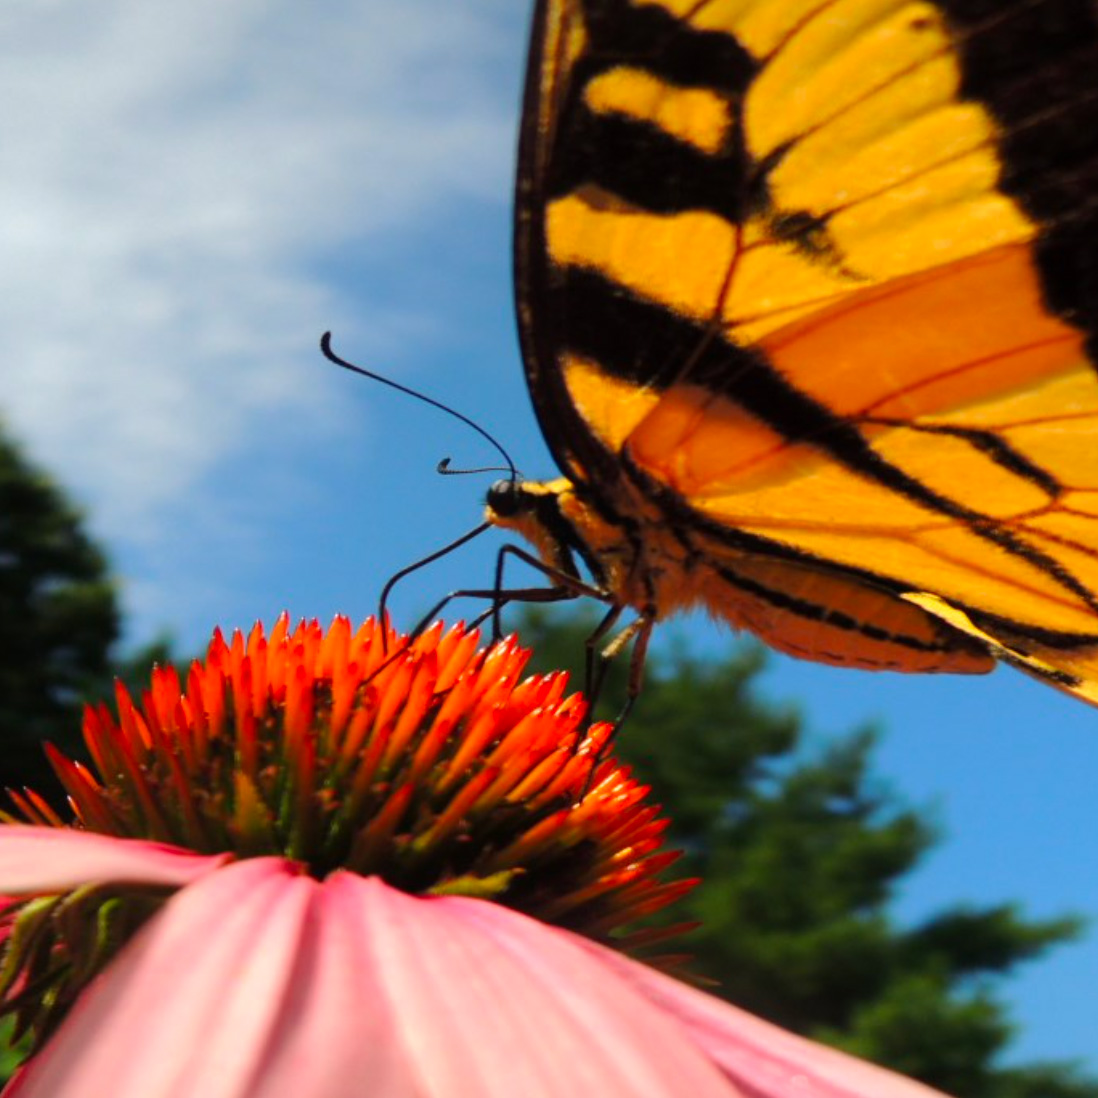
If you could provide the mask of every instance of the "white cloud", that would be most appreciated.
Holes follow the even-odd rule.
[[[352,314],[321,262],[344,239],[368,240],[401,230],[458,193],[491,193],[510,168],[510,102],[491,85],[502,50],[513,46],[513,5],[491,0],[476,4],[438,0],[308,5],[212,0],[165,6],[134,0],[11,0],[0,9],[0,291],[0,407],[33,452],[89,502],[101,529],[128,528],[155,543],[167,507],[282,415],[321,423],[333,413],[319,389],[301,386],[301,362],[325,325],[362,332],[376,344],[408,327],[411,318],[368,316],[365,301]]]

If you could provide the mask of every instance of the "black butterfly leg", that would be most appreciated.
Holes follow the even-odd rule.
[[[571,600],[582,596],[591,597],[604,602],[609,598],[605,593],[563,570],[547,564],[518,546],[508,544],[501,547],[497,559],[495,583],[492,589],[474,588],[454,590],[438,600],[424,616],[409,635],[410,639],[417,637],[436,616],[452,601],[459,598],[475,598],[490,601],[490,607],[471,622],[472,627],[477,627],[490,617],[494,618],[492,640],[497,642],[502,634],[499,622],[499,610],[510,602],[533,603],[547,603]],[[530,587],[507,589],[503,587],[503,562],[506,555],[515,556],[555,582],[551,587]]]
[[[624,609],[621,605],[613,604],[605,615],[587,638],[585,644],[585,661],[584,692],[589,701],[591,713],[593,711],[599,696],[612,660],[603,646],[603,640],[619,619]]]
[[[603,745],[591,769],[579,800],[583,800],[591,789],[603,759],[607,756],[631,711],[643,685],[643,674],[649,642],[655,622],[655,611],[651,606],[614,636],[600,651],[597,643],[614,624],[625,607],[613,606],[587,641],[589,675],[592,668],[597,676],[597,689],[591,700],[591,708],[588,712],[589,723],[596,698],[611,662],[618,657],[626,646],[633,641],[630,663],[626,702],[614,723],[612,732]]]
[[[453,601],[460,598],[474,598],[488,601],[492,604],[469,623],[471,628],[479,627],[489,618],[498,618],[499,609],[510,602],[547,603],[574,599],[579,595],[569,587],[546,587],[519,588],[508,590],[492,589],[461,589],[453,591],[438,600],[416,625],[409,635],[410,640],[416,638],[438,614]],[[498,641],[499,635],[493,630],[493,642]]]
[[[614,605],[587,640],[588,679],[593,681],[594,692],[592,697],[597,698],[610,665],[630,642],[634,642],[630,660],[626,701],[615,723],[615,735],[630,713],[643,685],[643,675],[650,638],[655,622],[655,609],[649,607],[619,632],[599,651],[598,646],[602,638],[618,619],[624,607]]]
[[[517,545],[508,543],[501,547],[497,556],[495,583],[496,596],[493,601],[493,639],[498,639],[502,632],[499,620],[499,611],[506,602],[551,602],[583,597],[588,597],[604,602],[609,601],[607,593],[582,580],[575,571],[551,565]],[[548,588],[529,588],[505,590],[503,586],[503,571],[507,555],[512,556],[540,572],[553,582],[553,586]],[[553,593],[550,597],[546,597],[547,592]]]

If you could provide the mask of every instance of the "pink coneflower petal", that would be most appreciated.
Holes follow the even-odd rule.
[[[584,941],[582,945],[652,1002],[677,1018],[689,1031],[694,1041],[735,1081],[757,1098],[783,1098],[790,1094],[800,1098],[945,1098],[939,1091],[855,1057],[801,1037],[596,944]]]
[[[172,846],[143,840],[125,839],[68,829],[28,826],[1,826],[0,831],[0,880],[5,894],[29,894],[69,890],[87,884],[106,882],[128,882],[156,885],[183,886],[223,864],[231,855],[200,855]]]
[[[413,1096],[408,1065],[398,1060],[391,1015],[378,1003],[370,1010],[368,948],[354,926],[327,898],[325,885],[301,875],[286,861],[273,858],[244,861],[212,874],[174,896],[80,1000],[43,1053],[32,1061],[7,1093],[24,1098],[86,1098],[93,1079],[115,1098],[360,1098],[364,1095]]]
[[[329,881],[362,920],[362,933],[370,941],[379,984],[401,1021],[400,1040],[422,1083],[415,1093],[428,1098],[574,1098],[578,1095],[598,1095],[602,1098],[739,1098],[745,1093],[730,1084],[680,1025],[579,945],[578,937],[492,903],[461,897],[419,899],[389,888],[379,881],[340,874]]]
[[[53,1038],[9,1091],[18,1098],[84,1098],[90,1080],[109,1080],[112,1098],[407,1098],[574,1098],[578,1092],[609,1098],[741,1098],[685,1030],[578,943],[574,936],[488,902],[458,897],[419,898],[397,891],[378,880],[340,872],[319,883],[280,859],[256,859],[220,869],[175,895],[81,998]]]

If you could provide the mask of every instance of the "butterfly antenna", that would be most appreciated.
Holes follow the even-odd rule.
[[[383,384],[445,412],[470,427],[480,435],[499,452],[505,463],[509,478],[514,481],[518,480],[518,473],[512,459],[500,443],[481,426],[465,415],[433,398],[386,377],[349,362],[335,354],[331,348],[331,332],[325,332],[320,339],[320,348],[325,357],[331,362],[345,369]],[[445,551],[464,543],[461,539]],[[426,558],[421,564],[435,558]]]
[[[508,473],[511,480],[522,479],[521,474],[517,474],[514,467],[492,466],[458,469],[450,468],[451,457],[445,457],[439,461],[435,471],[441,475],[455,475],[453,476],[501,472]]]

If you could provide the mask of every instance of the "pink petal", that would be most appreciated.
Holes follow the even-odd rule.
[[[420,899],[398,892],[378,881],[341,873],[328,882],[341,890],[350,909],[359,911],[362,937],[370,942],[378,975],[400,1024],[399,1038],[420,1079],[422,1098],[575,1098],[580,1094],[606,1098],[735,1098],[743,1093],[726,1080],[673,1017],[667,1016],[570,935],[488,902],[459,898]]]
[[[84,1098],[94,1092],[121,1098],[362,1098],[365,1094],[413,1098],[408,1066],[399,1060],[392,1022],[370,986],[366,943],[339,904],[328,903],[326,887],[278,859],[256,859],[227,866],[175,895],[79,1002],[49,1044],[5,1094],[5,1098]]]
[[[61,891],[96,882],[119,882],[182,886],[225,863],[231,855],[201,855],[165,844],[133,839],[126,839],[69,829],[16,825],[0,825],[0,894],[10,896]]]
[[[423,900],[397,891],[379,881],[339,872],[320,884],[280,859],[255,859],[217,869],[176,894],[81,999],[47,1047],[5,1093],[5,1098],[80,1098],[107,1085],[112,1098],[474,1098],[570,1098],[588,1094],[608,1098],[930,1098],[935,1092],[789,1034],[588,942],[490,903],[453,897]]]
[[[794,1094],[799,1098],[943,1098],[942,1092],[832,1048],[808,1040],[591,942],[583,945],[651,1001],[686,1025],[695,1039],[733,1080],[760,1098],[776,1098]]]

